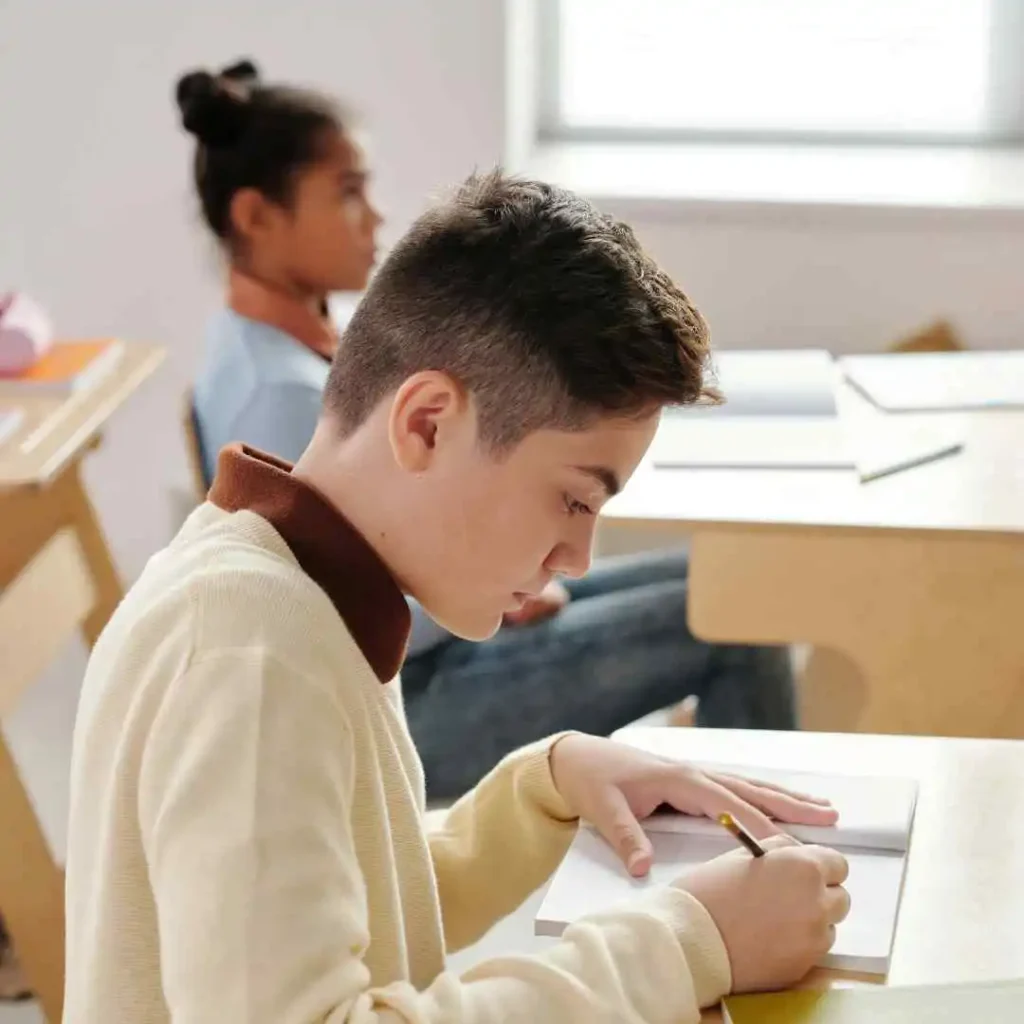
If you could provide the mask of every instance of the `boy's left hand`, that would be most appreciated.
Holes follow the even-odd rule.
[[[650,754],[609,739],[574,733],[561,738],[551,750],[550,759],[555,786],[574,814],[592,824],[616,850],[632,876],[641,877],[648,873],[652,859],[652,844],[639,823],[664,803],[683,813],[713,818],[728,811],[757,838],[765,838],[783,831],[772,821],[819,826],[834,825],[839,815],[826,800],[722,773],[705,772],[695,767]]]

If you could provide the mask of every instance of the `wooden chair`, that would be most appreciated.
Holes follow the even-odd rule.
[[[939,319],[913,333],[898,339],[889,346],[889,352],[948,352],[965,350],[965,346],[958,333],[948,321]]]
[[[191,389],[184,396],[182,408],[182,425],[185,438],[186,450],[195,495],[198,503],[205,500],[209,485],[206,476],[204,454],[195,409],[193,393]]]

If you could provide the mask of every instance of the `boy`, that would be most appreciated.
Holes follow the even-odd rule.
[[[708,338],[701,317],[623,227],[563,190],[494,175],[470,180],[454,199],[421,218],[382,267],[338,348],[315,437],[294,468],[241,447],[224,452],[210,496],[167,550],[154,558],[96,645],[84,686],[76,736],[69,848],[66,1024],[397,1022],[692,1021],[725,991],[787,984],[802,975],[828,947],[847,908],[844,859],[833,852],[776,841],[764,859],[738,853],[709,863],[625,911],[578,924],[544,956],[488,961],[459,979],[444,971],[445,951],[471,943],[550,875],[582,816],[601,829],[634,875],[646,874],[652,851],[637,821],[664,801],[697,815],[730,811],[762,837],[775,831],[768,817],[830,824],[836,813],[814,800],[664,762],[601,738],[564,734],[511,755],[451,811],[440,833],[423,833],[423,776],[405,724],[396,676],[410,629],[406,593],[460,637],[482,639],[555,576],[587,571],[597,510],[626,482],[652,439],[663,404],[701,400]]]

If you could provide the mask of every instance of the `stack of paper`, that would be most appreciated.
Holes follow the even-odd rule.
[[[708,768],[727,771],[829,798],[840,813],[839,824],[833,828],[786,826],[801,841],[826,845],[842,851],[851,866],[847,888],[853,901],[849,917],[838,927],[836,944],[820,965],[865,973],[886,974],[889,966],[916,803],[917,785],[914,780],[835,776],[734,766],[704,765]],[[608,844],[590,827],[582,827],[554,878],[536,917],[535,928],[538,935],[557,936],[576,919],[626,903],[643,890],[671,883],[687,870],[736,848],[736,841],[711,820],[672,813],[654,816],[645,825],[654,847],[654,867],[646,880],[632,879]]]

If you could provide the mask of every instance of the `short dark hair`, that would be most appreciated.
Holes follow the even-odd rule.
[[[230,212],[232,198],[241,189],[253,188],[283,206],[290,204],[297,172],[318,161],[331,134],[344,131],[349,115],[336,103],[315,92],[262,83],[253,61],[242,60],[217,73],[197,69],[182,76],[176,84],[176,98],[184,129],[197,139],[194,161],[194,183],[206,223],[215,236],[224,243],[234,243]]]
[[[563,188],[495,173],[472,176],[451,198],[420,217],[380,268],[343,334],[325,390],[325,407],[346,435],[356,429],[382,399],[415,372],[431,368],[449,373],[472,394],[477,406],[482,439],[495,448],[508,447],[540,428],[579,429],[601,415],[640,415],[658,406],[717,401],[717,394],[706,378],[709,347],[708,327],[694,305],[643,249],[629,226],[597,211],[590,203]]]

